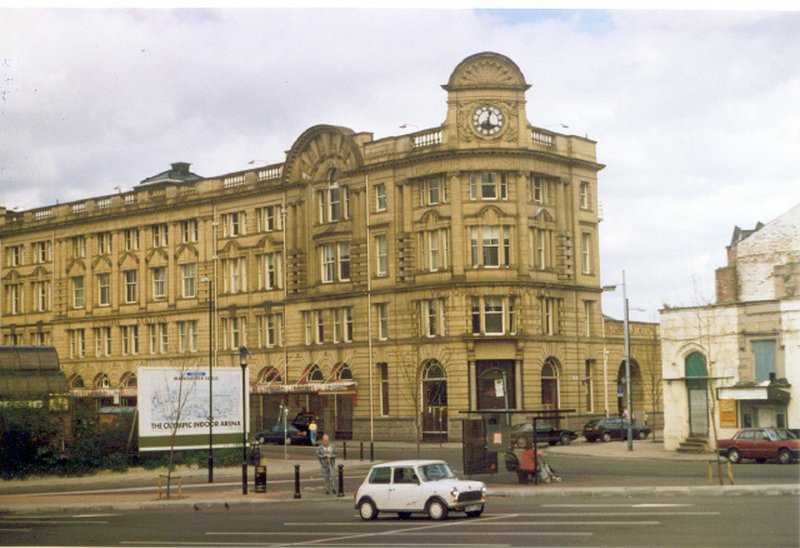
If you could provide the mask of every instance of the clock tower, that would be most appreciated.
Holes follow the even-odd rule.
[[[448,110],[445,124],[446,142],[455,146],[502,147],[526,147],[531,143],[525,108],[525,93],[530,87],[519,68],[510,58],[496,52],[481,52],[468,57],[461,62],[452,73],[447,84],[442,86],[448,93]]]

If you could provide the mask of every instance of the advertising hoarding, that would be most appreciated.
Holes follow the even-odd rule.
[[[137,374],[138,386],[137,404],[139,420],[139,451],[151,451],[168,450],[173,446],[177,449],[198,449],[207,448],[209,444],[209,368],[151,367],[140,367]],[[247,424],[247,416],[243,421],[242,388],[242,373],[240,368],[230,368],[216,367],[213,372],[213,446],[217,448],[242,446],[242,426]],[[249,394],[245,393],[244,409],[249,410]]]

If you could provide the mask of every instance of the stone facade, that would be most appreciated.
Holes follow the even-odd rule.
[[[673,450],[690,436],[708,439],[712,448],[715,428],[719,438],[729,437],[739,428],[747,426],[772,426],[800,428],[800,409],[797,386],[800,381],[800,340],[797,329],[800,324],[800,300],[796,291],[800,266],[800,204],[768,224],[759,224],[752,230],[735,229],[731,243],[727,249],[728,264],[717,270],[717,303],[706,306],[664,309],[661,313],[662,355],[664,392],[665,446]],[[694,406],[690,401],[693,386],[695,395]]]
[[[308,408],[320,413],[324,430],[363,439],[411,439],[420,423],[426,439],[460,439],[460,411],[479,408],[571,408],[581,415],[617,413],[617,372],[623,356],[621,323],[603,319],[599,269],[598,164],[593,140],[533,127],[526,118],[526,82],[518,66],[502,55],[486,52],[469,57],[457,66],[446,85],[448,111],[441,127],[375,140],[372,134],[329,125],[313,126],[296,139],[283,163],[205,178],[192,174],[184,162],[145,180],[130,192],[21,212],[2,211],[2,331],[6,344],[55,344],[75,395],[101,399],[106,404],[132,404],[136,394],[135,371],[140,365],[173,363],[206,366],[210,355],[218,367],[237,366],[236,347],[246,344],[250,350],[251,404],[255,430],[272,425],[279,401],[286,398],[292,411]],[[656,325],[634,324],[632,338],[641,401],[634,401],[634,412],[653,405],[652,390],[644,388],[660,371]]]

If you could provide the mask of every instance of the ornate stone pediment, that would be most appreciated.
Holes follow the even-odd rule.
[[[352,137],[354,132],[348,128],[326,125],[317,125],[307,130],[297,139],[288,153],[284,168],[284,176],[288,182],[316,182],[325,180],[333,168],[338,172],[346,172],[359,168],[362,164],[361,152]]]
[[[483,52],[468,57],[461,62],[452,73],[448,82],[444,87],[448,91],[453,89],[500,88],[526,90],[530,87],[525,81],[524,76],[517,65],[507,56],[493,52]]]

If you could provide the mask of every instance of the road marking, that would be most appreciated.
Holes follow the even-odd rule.
[[[407,533],[410,531],[418,531],[451,526],[463,522],[459,521],[453,521],[444,523],[410,528],[405,528],[398,530],[383,531],[375,533],[370,533],[350,534],[343,536],[339,536],[326,538],[315,541],[311,541],[292,543],[283,546],[294,546],[312,544],[316,545],[325,542],[329,543],[341,541],[347,541],[359,538],[389,535],[399,533]],[[484,518],[484,522],[502,518],[512,518],[517,516],[517,514],[503,514],[493,518]]]
[[[666,511],[664,512],[564,512],[520,513],[516,516],[545,517],[551,517],[564,516],[568,517],[583,516],[711,516],[720,515],[720,512],[674,512]]]
[[[80,521],[70,520],[58,520],[36,519],[18,519],[14,520],[4,520],[2,524],[55,524],[62,525],[66,524],[73,525],[98,524],[108,524],[108,521],[98,520],[84,520]]]
[[[116,516],[119,514],[105,513],[98,513],[94,514],[83,514],[73,515],[69,517],[81,519],[86,518],[91,518],[112,517]]]
[[[206,532],[205,534],[211,536],[277,536],[281,535],[302,536],[320,536],[342,534],[342,532],[278,532],[256,531],[250,531],[246,532]],[[421,531],[414,529],[375,533],[374,535],[387,535],[388,534],[402,536],[458,536],[475,535],[474,531],[433,532]],[[574,532],[550,531],[546,532],[536,531],[527,532],[515,531],[511,532],[507,531],[494,532],[488,533],[494,536],[549,536],[553,535],[572,536],[591,536],[592,532]],[[366,533],[357,536],[369,536],[373,535],[372,533]],[[553,523],[548,523],[542,522],[542,525],[553,525]],[[660,522],[650,522],[645,524],[647,525]],[[311,542],[315,543],[318,541],[304,541],[307,543]]]
[[[552,525],[556,524],[561,525],[565,524],[572,525],[620,525],[624,524],[639,525],[658,525],[662,522],[656,521],[551,521],[495,521],[486,523],[484,520],[476,519],[468,521],[460,521],[459,523],[466,525],[480,525],[482,522],[489,526],[528,525]],[[387,525],[398,526],[403,522],[394,521],[364,523],[356,522],[315,522],[314,526],[360,526]],[[285,522],[283,526],[308,526],[308,522]],[[227,533],[209,532],[208,534],[238,534],[240,533]],[[241,534],[267,534],[267,533],[242,533]]]
[[[148,541],[119,541],[123,545],[147,545],[170,546],[176,545],[185,546],[272,546],[279,547],[292,546],[297,548],[301,548],[305,546],[312,546],[315,548],[333,547],[340,548],[347,546],[358,546],[364,548],[374,547],[379,548],[390,546],[408,547],[408,543],[358,543],[338,544],[319,544],[318,541],[304,542],[294,543],[290,545],[278,543],[250,542],[223,542],[219,541],[209,542],[198,541],[194,542],[186,541]],[[508,548],[512,545],[506,544],[486,544],[482,542],[476,543],[460,542],[462,543],[414,543],[415,548],[433,548],[446,547],[477,546],[481,548]]]
[[[614,507],[635,508],[686,507],[694,506],[694,504],[668,503],[643,503],[641,504],[542,504],[541,507],[556,508],[593,508]]]
[[[32,530],[29,528],[0,528],[0,532],[9,532],[26,533],[30,533]]]

